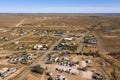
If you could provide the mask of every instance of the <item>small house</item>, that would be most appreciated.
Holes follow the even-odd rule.
[[[71,38],[64,38],[64,40],[71,41],[73,40],[72,36]]]

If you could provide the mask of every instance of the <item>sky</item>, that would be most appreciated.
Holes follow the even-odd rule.
[[[120,0],[0,0],[0,13],[120,13]]]

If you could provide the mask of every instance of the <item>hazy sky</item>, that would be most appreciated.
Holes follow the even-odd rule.
[[[10,13],[120,13],[120,0],[0,0],[0,12],[5,13],[9,12]]]

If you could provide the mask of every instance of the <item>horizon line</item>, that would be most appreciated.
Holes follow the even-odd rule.
[[[91,13],[84,12],[82,13],[77,13],[71,12],[69,13],[70,12],[66,13],[58,12],[60,13],[55,12],[51,13],[51,12],[46,13],[38,12],[0,12],[0,14],[120,14],[120,12],[102,12],[98,13],[100,12],[93,13],[95,12]]]

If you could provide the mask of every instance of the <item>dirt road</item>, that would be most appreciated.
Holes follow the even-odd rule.
[[[84,34],[80,37],[80,42],[79,40],[80,43],[78,47],[77,52],[78,52],[82,51],[83,47],[83,43],[84,39],[83,38],[90,32],[88,32]]]
[[[51,47],[47,52],[42,55],[42,57],[39,57],[39,58],[35,60],[35,62],[30,65],[33,66],[37,64],[39,62],[44,61],[45,57],[53,51],[54,47],[58,45],[64,38],[68,36],[68,33],[66,34],[65,35],[60,38],[62,39],[60,39],[53,45]],[[24,73],[23,74],[18,80],[24,80],[27,75],[29,74],[30,70],[29,69]]]
[[[105,48],[101,39],[97,34],[96,38],[98,42],[98,44],[100,51],[107,52],[105,49]]]
[[[1,46],[5,45],[12,42],[16,41],[20,39],[34,34],[35,33],[31,33],[24,35],[20,37],[14,39],[3,43],[1,44],[0,45]]]
[[[19,23],[15,25],[15,27],[19,27],[25,20],[24,18],[23,20],[19,22]]]

